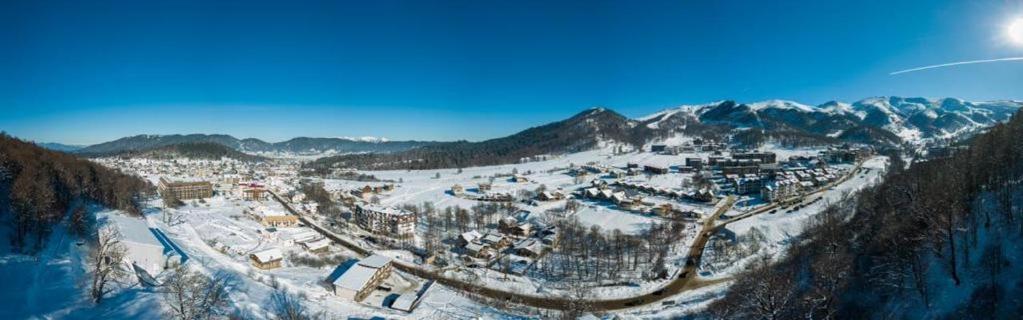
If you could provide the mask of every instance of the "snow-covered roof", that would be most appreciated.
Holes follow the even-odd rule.
[[[121,241],[157,246],[164,246],[155,237],[144,220],[141,219],[118,215],[109,215],[108,217],[110,224],[111,222],[121,234]]]
[[[278,248],[267,249],[262,251],[256,252],[252,254],[258,261],[263,263],[272,261],[282,259],[283,257],[282,251]]]
[[[413,306],[418,298],[418,295],[414,293],[406,293],[401,295],[393,302],[391,307],[394,309],[410,312]]]
[[[363,289],[377,271],[378,269],[364,266],[360,264],[357,264],[347,269],[342,275],[332,282],[335,286],[356,291]]]
[[[305,243],[305,246],[310,250],[315,250],[324,248],[329,246],[331,242],[328,238],[323,238],[318,240]]]
[[[387,264],[391,262],[391,258],[379,254],[375,254],[364,259],[360,260],[358,264],[364,266],[372,268],[382,268]]]

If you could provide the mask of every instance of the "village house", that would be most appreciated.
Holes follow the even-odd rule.
[[[283,260],[283,254],[279,248],[272,248],[250,254],[250,260],[252,265],[260,269],[266,270],[280,268]]]

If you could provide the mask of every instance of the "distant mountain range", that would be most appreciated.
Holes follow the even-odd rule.
[[[74,145],[70,145],[58,143],[35,143],[39,146],[49,150],[65,152],[72,152],[83,148],[86,146]]]
[[[516,162],[523,158],[543,154],[556,154],[581,151],[614,144],[637,147],[681,136],[709,138],[719,140],[729,139],[734,143],[754,147],[766,142],[796,146],[851,142],[893,147],[919,146],[932,142],[969,136],[999,122],[1005,121],[1023,105],[1016,101],[970,102],[954,98],[936,99],[889,97],[874,97],[851,103],[833,102],[812,106],[784,100],[772,100],[746,104],[730,101],[675,107],[633,120],[607,108],[590,108],[567,119],[528,129],[506,137],[477,142],[390,141],[374,138],[317,138],[301,137],[282,142],[270,143],[257,139],[240,139],[227,135],[139,135],[90,146],[72,151],[84,155],[98,155],[129,151],[140,151],[187,143],[215,143],[247,154],[276,156],[326,156],[308,165],[316,167],[350,167],[366,169],[416,169],[462,167]]]
[[[228,135],[216,134],[189,134],[187,135],[140,135],[123,138],[78,149],[75,153],[86,155],[94,155],[109,154],[127,151],[140,151],[186,143],[213,143],[225,146],[241,152],[252,154],[311,155],[362,153],[382,153],[402,151],[431,144],[436,142],[374,140],[363,138],[354,139],[344,138],[316,138],[300,137],[281,142],[271,143],[252,138],[240,139]]]

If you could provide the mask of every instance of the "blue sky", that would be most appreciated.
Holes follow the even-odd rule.
[[[730,99],[748,101],[778,98],[816,104],[832,100],[851,101],[870,96],[888,95],[1023,100],[1023,62],[979,64],[889,76],[892,71],[953,61],[1023,56],[1023,47],[1008,44],[1003,31],[1013,16],[1023,16],[1023,0],[961,1],[577,1],[400,1],[246,2],[174,1],[170,2],[16,1],[0,2],[0,130],[31,140],[89,144],[134,134],[219,133],[277,141],[297,136],[380,136],[392,139],[448,140],[493,138],[566,117],[592,106],[607,106],[633,118],[675,105]]]

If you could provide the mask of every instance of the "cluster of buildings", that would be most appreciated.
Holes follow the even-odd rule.
[[[763,200],[770,202],[781,200],[798,194],[805,191],[809,191],[816,187],[821,187],[837,180],[841,174],[838,169],[825,167],[809,169],[800,167],[791,167],[775,173],[773,178],[768,182],[763,185],[759,192]]]
[[[719,151],[727,149],[727,143],[706,139],[696,138],[690,141],[677,145],[655,144],[650,147],[650,152],[672,155],[676,155],[684,153],[707,152]]]

